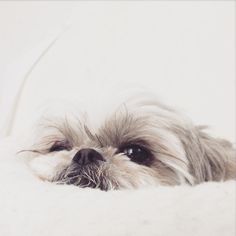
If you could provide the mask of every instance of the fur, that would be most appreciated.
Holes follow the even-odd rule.
[[[236,178],[235,150],[230,142],[220,139],[212,137],[205,132],[203,127],[194,126],[191,121],[175,110],[160,103],[152,99],[137,99],[135,100],[129,100],[120,106],[96,128],[90,126],[88,120],[82,116],[70,116],[66,118],[51,117],[42,120],[40,125],[37,125],[39,134],[36,139],[34,144],[26,150],[30,168],[32,169],[37,176],[44,180],[62,184],[71,184],[82,187],[88,187],[97,188],[104,190],[134,188],[138,188],[146,186],[177,185],[187,184],[192,185],[207,181],[223,181]],[[123,153],[119,151],[120,148],[128,145],[138,145],[148,151],[152,158],[151,164],[144,165],[134,162]],[[89,148],[95,150],[103,157],[105,161],[99,161],[94,164],[79,166],[73,162],[73,158],[81,149]],[[58,142],[63,143],[65,150],[55,151],[50,151],[50,148]]]

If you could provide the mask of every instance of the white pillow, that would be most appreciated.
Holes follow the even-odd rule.
[[[103,8],[96,5],[85,5],[75,8],[73,24],[57,38],[58,32],[40,45],[36,45],[35,49],[28,61],[21,60],[21,69],[25,67],[25,73],[28,77],[20,93],[15,93],[11,99],[11,103],[8,108],[12,111],[13,103],[17,110],[9,116],[3,117],[9,123],[3,127],[6,133],[17,133],[25,130],[37,114],[40,108],[52,100],[81,100],[89,101],[91,106],[96,105],[99,98],[108,92],[109,96],[114,97],[119,90],[135,87],[144,87],[153,91],[161,97],[168,103],[183,107],[197,123],[210,124],[216,133],[231,139],[235,136],[233,130],[235,114],[233,109],[234,105],[233,95],[234,74],[233,67],[228,61],[232,53],[234,45],[229,43],[225,38],[231,38],[232,32],[230,27],[225,29],[224,25],[231,24],[230,19],[223,17],[228,11],[219,11],[215,8],[196,8],[192,5],[168,5],[163,6],[155,3],[149,4],[145,7],[140,3],[134,7],[130,4],[117,7],[104,4]],[[55,38],[57,39],[47,52],[46,48]],[[37,61],[31,72],[28,68]],[[9,83],[14,84],[19,79],[15,78],[14,83]],[[5,91],[10,92],[9,86]],[[217,58],[214,54],[217,49]],[[215,25],[219,26],[216,30]]]

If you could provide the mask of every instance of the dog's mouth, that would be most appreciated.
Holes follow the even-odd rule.
[[[118,185],[115,181],[110,179],[103,165],[94,164],[82,166],[74,163],[69,166],[65,168],[53,178],[52,182],[54,182],[58,184],[65,184],[78,186],[82,188],[88,188],[86,187],[100,189],[104,191],[107,191],[113,189],[118,189]]]

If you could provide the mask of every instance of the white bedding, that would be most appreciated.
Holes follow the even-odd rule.
[[[234,45],[233,23],[230,23],[234,16],[230,8],[210,4],[199,7],[192,5],[167,5],[171,3],[160,2],[145,8],[137,3],[135,9],[130,4],[119,8],[107,5],[101,12],[98,6],[77,6],[74,13],[78,22],[67,32],[45,53],[58,36],[57,32],[38,45],[23,58],[19,58],[14,65],[9,65],[9,72],[3,80],[0,102],[0,137],[3,137],[0,143],[0,236],[111,236],[115,235],[120,236],[166,236],[171,235],[190,236],[234,236],[236,232],[235,213],[236,181],[220,183],[206,183],[193,187],[185,186],[152,188],[139,190],[115,191],[105,192],[98,190],[51,184],[37,179],[30,171],[16,152],[20,149],[18,141],[25,137],[4,137],[11,134],[27,133],[25,129],[38,111],[41,105],[51,99],[85,96],[90,98],[87,92],[92,84],[96,87],[99,95],[104,94],[98,89],[99,85],[107,92],[109,83],[120,84],[126,82],[132,86],[138,83],[143,87],[151,88],[169,102],[175,102],[185,108],[193,119],[200,123],[211,124],[218,135],[234,140],[234,122],[235,118],[234,83],[235,73],[232,53]]]
[[[116,191],[104,192],[99,190],[89,189],[83,189],[73,186],[63,185],[56,185],[41,181],[32,175],[21,159],[15,153],[18,148],[16,144],[19,141],[9,138],[1,141],[0,150],[1,165],[0,166],[0,235],[5,236],[47,236],[98,235],[102,236],[107,235],[129,235],[149,235],[162,236],[166,235],[217,236],[235,236],[235,181],[231,181],[223,183],[207,183],[199,185],[195,187],[181,186],[175,187],[162,187],[138,190]]]

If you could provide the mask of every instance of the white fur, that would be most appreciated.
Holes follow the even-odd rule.
[[[204,181],[233,179],[236,167],[233,163],[234,158],[232,155],[234,151],[231,144],[209,136],[200,128],[193,125],[191,121],[174,109],[161,103],[151,95],[135,94],[128,99],[123,99],[109,110],[101,109],[99,115],[92,116],[86,113],[86,109],[74,103],[71,113],[65,103],[57,114],[53,105],[52,109],[46,107],[46,113],[39,123],[34,124],[37,129],[30,133],[29,141],[23,149],[26,149],[25,155],[29,161],[29,165],[36,175],[45,180],[67,183],[72,183],[78,186],[87,186],[99,188],[105,190],[109,190],[108,186],[112,186],[112,189],[135,188],[145,186],[189,184],[193,185]],[[149,150],[153,158],[149,164],[141,165],[134,162],[122,154],[122,145],[141,144]],[[84,148],[95,149],[106,161],[97,165],[88,165],[84,168],[75,167],[75,162],[71,161],[74,155]],[[50,152],[51,147],[56,143],[60,143],[62,141],[68,144],[66,149],[71,151]],[[114,98],[108,99],[108,103]],[[95,123],[91,122],[97,119]],[[119,155],[117,160],[114,159]]]

